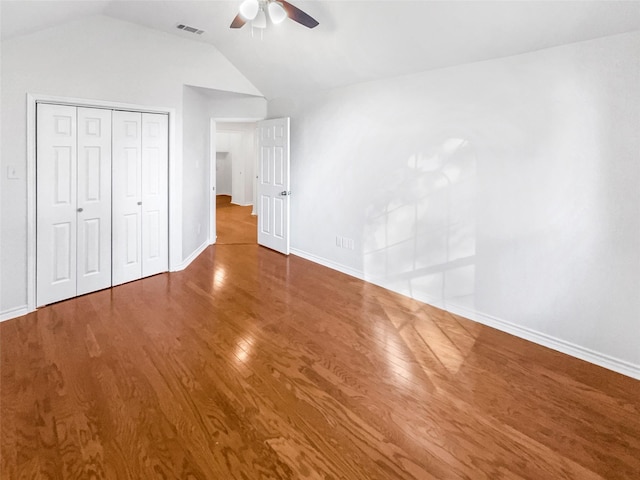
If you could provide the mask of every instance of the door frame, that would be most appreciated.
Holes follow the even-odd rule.
[[[36,225],[37,218],[36,202],[36,103],[45,103],[93,108],[103,108],[115,110],[126,110],[147,113],[159,113],[168,115],[169,135],[169,152],[168,191],[169,203],[168,208],[169,271],[175,271],[183,268],[182,261],[182,165],[176,160],[176,110],[170,107],[152,106],[106,101],[28,93],[27,98],[27,144],[26,167],[27,189],[27,313],[36,310]]]
[[[234,117],[230,118],[224,117],[210,117],[209,159],[210,163],[210,179],[209,190],[210,194],[209,209],[209,245],[215,244],[217,239],[216,222],[216,168],[216,145],[217,123],[256,123],[265,119],[265,117]]]

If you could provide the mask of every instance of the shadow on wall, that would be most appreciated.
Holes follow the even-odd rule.
[[[449,303],[473,309],[475,305],[476,203],[476,180],[477,160],[475,150],[468,140],[461,138],[449,138],[431,152],[412,154],[396,178],[390,180],[389,191],[393,192],[393,198],[383,198],[367,207],[364,236],[364,275],[367,280],[439,307],[444,307]]]

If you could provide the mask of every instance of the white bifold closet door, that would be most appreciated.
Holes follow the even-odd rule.
[[[37,174],[37,238],[36,242],[37,266],[37,305],[39,306],[109,287],[111,282],[111,110],[57,105],[37,104]]]
[[[168,117],[163,114],[155,114],[121,111],[113,111],[113,188],[112,192],[113,244],[112,256],[113,272],[112,284],[117,285],[168,270]]]

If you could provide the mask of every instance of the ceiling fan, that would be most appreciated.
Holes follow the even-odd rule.
[[[244,0],[239,8],[239,12],[231,23],[230,28],[240,28],[250,21],[252,27],[263,29],[267,28],[267,16],[273,24],[279,24],[288,17],[296,22],[309,28],[314,28],[320,23],[303,11],[284,0]]]

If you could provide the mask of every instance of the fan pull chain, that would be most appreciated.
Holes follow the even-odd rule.
[[[260,32],[260,40],[263,41],[263,33],[265,29],[259,28],[255,28],[252,24],[251,26],[251,32],[252,38],[255,38],[255,30],[259,30]]]

